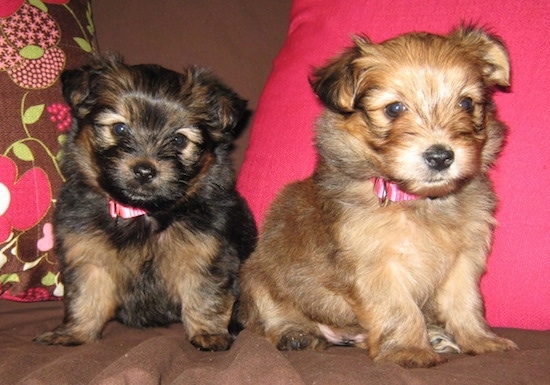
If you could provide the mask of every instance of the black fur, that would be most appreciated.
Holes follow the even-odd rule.
[[[92,285],[86,280],[87,269],[103,272],[113,280],[117,292],[105,302],[110,306],[116,304],[115,312],[105,312],[132,327],[158,326],[182,320],[190,341],[201,349],[216,350],[228,348],[224,338],[211,337],[219,334],[219,318],[224,320],[226,333],[232,306],[238,295],[237,277],[240,264],[254,249],[257,236],[255,224],[246,204],[235,189],[235,178],[229,155],[235,129],[246,103],[205,69],[191,68],[181,74],[155,65],[128,66],[116,57],[97,58],[82,69],[66,71],[62,74],[63,94],[72,109],[74,123],[65,145],[62,170],[67,180],[59,196],[54,219],[56,247],[66,291],[66,314],[63,326],[36,339],[41,343],[71,345],[96,340],[107,320],[99,316],[92,327],[81,321],[96,293],[104,289],[100,281]],[[134,218],[110,217],[109,200],[144,210],[147,214]],[[186,280],[197,283],[195,292],[174,295],[174,287],[186,287]],[[188,316],[182,306],[204,300],[204,306],[196,306]],[[81,252],[80,245],[97,241],[97,249]],[[148,171],[139,179],[139,167]],[[204,325],[196,324],[201,317]]]

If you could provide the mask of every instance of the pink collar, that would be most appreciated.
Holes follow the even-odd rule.
[[[109,199],[109,209],[111,217],[115,218],[119,217],[127,219],[136,217],[147,214],[144,210],[137,208],[126,206],[114,201],[115,200]]]
[[[389,201],[396,202],[412,200],[419,199],[420,197],[416,195],[407,193],[401,190],[396,183],[390,182],[385,180],[381,178],[371,178],[371,180],[374,185],[374,192],[379,198],[380,203],[383,204],[387,203]]]

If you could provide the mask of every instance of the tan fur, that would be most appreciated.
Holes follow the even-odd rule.
[[[69,332],[79,343],[90,342],[98,339],[106,321],[114,317],[127,283],[138,275],[140,266],[153,254],[159,261],[159,271],[160,277],[169,291],[169,295],[174,298],[187,298],[182,304],[182,318],[186,335],[193,341],[218,335],[229,341],[227,327],[231,314],[233,299],[230,293],[223,297],[204,297],[205,288],[211,283],[211,291],[216,292],[215,283],[208,281],[208,269],[213,260],[219,253],[219,242],[213,237],[202,234],[195,234],[181,226],[174,226],[150,241],[156,250],[131,248],[119,253],[114,249],[109,247],[109,240],[101,233],[87,235],[83,237],[75,236],[65,238],[68,251],[65,262],[78,272],[79,293],[66,293],[78,318],[70,321],[72,326]],[[211,346],[207,342],[199,342],[199,346]],[[210,322],[204,322],[205,316]],[[177,261],[172,257],[177,255]]]
[[[463,28],[449,35],[407,34],[377,45],[362,37],[355,38],[355,45],[315,72],[311,85],[326,107],[317,124],[316,141],[319,158],[314,174],[307,179],[287,186],[278,196],[267,215],[258,247],[241,270],[241,319],[249,329],[264,336],[281,349],[320,349],[331,343],[355,345],[367,349],[374,360],[390,360],[406,367],[428,367],[445,361],[430,344],[426,323],[433,325],[430,330],[449,334],[448,340],[456,339],[457,350],[473,354],[517,348],[513,342],[496,336],[485,323],[479,285],[491,244],[496,198],[486,175],[502,146],[505,128],[495,117],[491,99],[494,86],[509,85],[509,64],[505,48],[497,39],[479,30]],[[381,203],[373,191],[373,176],[397,183],[403,191],[420,196],[417,200]],[[434,145],[448,149],[454,154],[449,165],[436,170],[427,163],[426,154]],[[403,103],[404,111],[391,117],[387,108],[397,102]]]
[[[180,254],[184,251],[185,263],[176,264],[169,258],[163,258],[159,266],[160,274],[167,283],[167,287],[171,296],[185,298],[182,302],[182,318],[185,331],[190,340],[200,346],[208,346],[212,343],[201,342],[200,340],[215,336],[221,337],[222,341],[227,336],[227,325],[231,316],[232,305],[235,298],[229,293],[217,297],[204,295],[205,293],[216,292],[216,283],[208,280],[208,271],[209,267],[220,252],[220,244],[215,237],[204,234],[193,234],[185,228],[171,228],[158,242],[167,246],[164,252],[168,255]],[[209,319],[208,323],[204,323],[204,319]],[[187,277],[183,281],[181,277]]]

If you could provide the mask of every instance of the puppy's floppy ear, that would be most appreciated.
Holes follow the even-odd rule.
[[[102,73],[109,67],[115,67],[123,64],[123,58],[115,54],[111,54],[102,57],[98,56],[92,58],[88,64],[78,69],[65,70],[61,75],[62,91],[63,96],[77,118],[82,118],[88,113],[91,106],[95,101],[95,97],[93,91],[97,83],[98,77]]]
[[[247,102],[231,89],[223,83],[210,71],[204,68],[198,67],[190,67],[187,72],[187,79],[192,81],[192,89],[189,97],[192,98],[191,104],[202,110],[201,112],[207,116],[207,124],[210,129],[211,133],[219,139],[224,136],[228,136],[231,140],[235,129],[246,108]]]
[[[74,111],[78,111],[78,107],[89,95],[90,90],[89,83],[89,72],[81,69],[64,70],[61,75],[62,91],[65,100]]]
[[[363,36],[354,36],[353,38],[355,45],[347,49],[341,54],[332,60],[325,66],[315,69],[309,81],[314,91],[320,99],[326,106],[335,111],[341,113],[350,113],[356,110],[356,105],[359,85],[361,78],[360,74],[362,69],[358,67],[356,61],[361,58],[367,55],[373,45],[367,37]]]
[[[458,43],[467,49],[481,60],[483,64],[483,74],[486,84],[490,86],[497,86],[506,87],[510,85],[510,64],[508,52],[500,39],[495,36],[489,34],[483,30],[472,26],[462,26],[451,34],[451,38],[456,39]]]

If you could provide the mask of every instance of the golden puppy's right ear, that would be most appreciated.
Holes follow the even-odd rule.
[[[350,113],[357,110],[356,105],[358,95],[358,91],[361,80],[361,74],[364,70],[357,65],[357,61],[365,55],[373,45],[367,37],[363,36],[354,36],[353,39],[355,45],[347,49],[341,54],[328,62],[325,66],[315,69],[312,76],[309,80],[312,87],[315,93],[326,106],[339,113]]]
[[[495,86],[506,87],[510,86],[510,60],[508,51],[500,38],[472,25],[464,25],[449,35],[461,45],[469,50],[472,54],[480,59],[483,66],[483,75],[486,84],[490,86]]]

